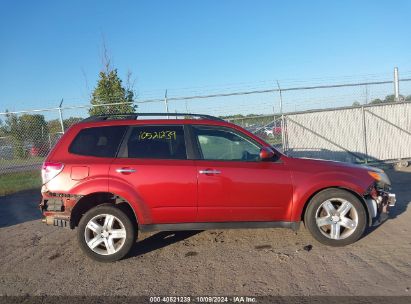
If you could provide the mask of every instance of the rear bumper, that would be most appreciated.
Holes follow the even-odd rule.
[[[366,201],[369,213],[370,225],[375,226],[379,225],[386,220],[389,216],[389,211],[395,206],[396,202],[396,194],[383,191],[379,191],[378,196],[373,198],[369,197]]]
[[[44,200],[43,199],[39,205],[40,211],[41,211],[43,215],[42,222],[48,225],[70,228],[70,213],[63,211],[48,211],[47,208],[47,204],[44,204]]]
[[[71,220],[71,212],[74,205],[78,200],[79,196],[66,195],[51,193],[43,193],[43,196],[39,204],[39,208],[43,215],[42,222],[46,224],[61,227],[72,228],[70,218]]]
[[[71,228],[70,225],[70,219],[68,218],[62,218],[59,216],[44,216],[42,220],[42,222],[47,224],[48,225],[59,226],[57,227]]]

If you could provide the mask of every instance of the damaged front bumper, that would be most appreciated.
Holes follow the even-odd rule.
[[[396,202],[396,195],[392,193],[383,190],[379,190],[375,189],[375,191],[370,195],[366,196],[366,203],[368,208],[370,223],[371,226],[378,226],[388,218],[390,209],[395,206]]]

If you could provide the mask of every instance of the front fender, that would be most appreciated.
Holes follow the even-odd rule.
[[[295,185],[293,197],[293,204],[292,221],[300,221],[302,217],[304,208],[313,195],[322,190],[329,188],[343,188],[355,193],[362,198],[373,181],[373,179],[365,176],[355,176],[349,173],[334,171],[336,172],[326,172],[308,176],[306,178],[300,177],[296,177],[294,184]]]

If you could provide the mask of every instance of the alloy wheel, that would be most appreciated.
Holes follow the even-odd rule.
[[[323,235],[330,239],[339,240],[344,239],[353,234],[357,227],[359,218],[356,208],[347,200],[339,198],[331,198],[323,202],[316,211],[315,219],[318,228]]]
[[[111,214],[101,214],[90,219],[85,228],[84,233],[85,240],[88,247],[94,252],[101,255],[110,255],[114,254],[120,250],[123,246],[125,242],[127,234],[125,227],[121,220],[115,216]]]

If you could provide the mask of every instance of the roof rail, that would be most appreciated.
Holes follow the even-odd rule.
[[[171,118],[184,117],[213,120],[223,121],[223,119],[214,116],[202,114],[186,113],[116,113],[114,114],[110,114],[94,115],[82,120],[81,122],[93,122],[109,120],[114,119],[135,120],[141,117],[158,116]]]

